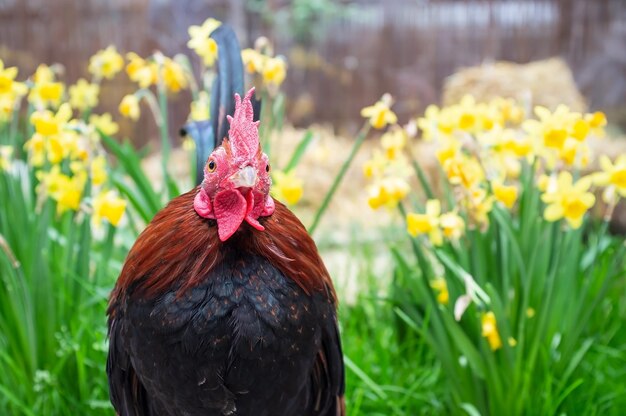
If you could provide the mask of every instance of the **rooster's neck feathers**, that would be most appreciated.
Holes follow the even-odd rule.
[[[276,201],[275,215],[263,218],[262,223],[267,232],[255,232],[250,225],[243,225],[232,240],[225,243],[219,241],[216,221],[198,216],[193,207],[193,200],[197,192],[197,188],[171,201],[167,207],[158,213],[150,224],[139,237],[128,256],[111,299],[111,304],[119,302],[124,294],[134,293],[138,296],[156,297],[175,287],[181,294],[188,288],[200,282],[215,267],[222,261],[225,250],[238,250],[244,260],[247,253],[265,257],[286,276],[292,279],[307,293],[326,292],[335,303],[336,298],[329,274],[318,253],[315,244],[300,221],[283,205]]]

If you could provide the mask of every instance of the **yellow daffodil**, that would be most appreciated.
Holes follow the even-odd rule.
[[[44,136],[52,136],[58,134],[62,129],[70,120],[72,116],[72,111],[69,103],[63,103],[55,114],[48,110],[33,112],[30,119],[31,122],[34,126],[36,132]]]
[[[111,136],[115,134],[119,131],[119,127],[117,123],[113,121],[110,113],[105,113],[101,115],[94,114],[90,115],[89,120],[89,124],[99,130],[106,135]]]
[[[417,127],[421,130],[423,139],[429,141],[434,139],[447,138],[451,136],[455,130],[457,118],[456,107],[448,107],[440,108],[434,105],[429,105],[426,109],[423,117],[417,119]]]
[[[5,68],[4,63],[0,58],[0,95],[9,94],[13,92],[15,79],[18,73],[18,68],[14,67]]]
[[[13,146],[6,145],[2,145],[0,148],[0,170],[4,171],[8,171],[11,167],[12,163],[12,157],[14,150]]]
[[[588,191],[592,183],[591,176],[584,177],[573,183],[572,175],[568,172],[564,171],[559,174],[555,190],[546,192],[542,196],[542,202],[548,204],[544,212],[544,218],[548,221],[556,221],[564,217],[572,228],[579,228],[582,223],[584,215],[595,203],[595,198],[593,194]]]
[[[410,190],[410,186],[403,177],[386,177],[379,180],[369,188],[368,203],[372,209],[377,209],[384,206],[390,208],[396,207],[399,202],[404,199]]]
[[[200,26],[193,26],[189,27],[188,32],[190,39],[187,44],[189,48],[195,51],[197,55],[203,59],[203,63],[208,67],[213,66],[217,57],[218,51],[217,43],[210,37],[211,33],[221,25],[221,22],[213,18],[209,18]]]
[[[516,103],[514,99],[497,97],[492,100],[489,104],[489,106],[495,109],[500,115],[503,124],[508,123],[515,125],[520,124],[524,119],[524,112],[523,108]]]
[[[289,205],[294,205],[300,200],[303,194],[303,183],[302,179],[296,177],[293,171],[287,173],[279,171],[275,171],[272,176],[273,180],[272,195],[277,199],[285,202]]]
[[[570,112],[569,108],[564,105],[559,105],[553,113],[545,107],[539,106],[535,107],[535,113],[540,120],[526,120],[522,126],[530,135],[539,139],[542,145],[547,148],[560,149],[564,146],[566,139],[571,136],[576,122],[580,119],[581,115],[577,113]]]
[[[461,217],[455,212],[453,211],[442,214],[439,218],[439,226],[441,227],[444,237],[452,241],[457,241],[462,236],[465,229],[465,223],[462,217]]]
[[[139,99],[133,94],[130,94],[123,97],[122,101],[120,102],[119,109],[120,114],[135,121],[139,119],[140,115]]]
[[[110,45],[105,49],[99,51],[89,59],[88,71],[97,78],[101,78],[112,79],[117,73],[121,71],[124,65],[123,57],[119,54],[114,46]]]
[[[183,89],[187,88],[188,82],[184,69],[179,63],[169,58],[165,57],[162,67],[162,72],[163,82],[168,91],[175,93]]]
[[[478,226],[482,231],[486,230],[489,224],[489,220],[488,215],[493,208],[494,196],[488,195],[487,191],[481,188],[476,187],[468,191],[469,193],[468,198],[464,201],[463,201],[470,216],[474,224]]]
[[[385,171],[389,164],[389,161],[383,153],[376,149],[373,153],[373,155],[371,159],[365,162],[363,166],[363,173],[365,177],[369,179],[382,177]]]
[[[426,202],[426,211],[424,214],[412,213],[407,214],[407,231],[414,237],[419,235],[426,234],[433,245],[440,246],[443,242],[443,235],[440,226],[441,205],[439,200],[431,199]]]
[[[263,71],[264,63],[267,57],[263,55],[255,49],[250,48],[242,50],[241,54],[243,63],[245,68],[248,73],[253,74],[260,73]]]
[[[585,120],[589,125],[592,134],[600,138],[604,137],[605,133],[604,128],[607,124],[607,120],[605,114],[598,111],[593,113],[587,114],[585,116]]]
[[[28,157],[29,163],[33,166],[38,167],[42,166],[45,162],[45,155],[46,143],[45,138],[41,134],[35,133],[24,145],[25,150],[28,152]]]
[[[94,158],[91,163],[91,177],[93,185],[96,186],[102,185],[107,179],[106,162],[106,158],[102,155],[101,155]]]
[[[57,214],[61,214],[68,210],[78,210],[86,181],[86,174],[77,174],[71,177],[60,172],[60,168],[57,164],[48,172],[38,172],[37,176],[40,182],[39,191],[44,193],[57,202]]]
[[[449,302],[449,294],[446,279],[440,276],[430,282],[430,286],[435,290],[437,294],[436,298],[438,303],[446,306]]]
[[[23,96],[28,92],[28,88],[25,83],[19,82],[14,80],[15,75],[17,75],[17,70],[13,72],[13,68],[4,69],[2,60],[0,60],[0,122],[6,121],[19,106],[19,104]]]
[[[447,160],[443,167],[444,171],[448,177],[448,181],[453,185],[461,186],[466,189],[474,188],[484,181],[485,177],[484,171],[480,163],[476,158],[464,155],[465,154],[459,154],[457,156]]]
[[[600,157],[600,166],[602,171],[594,174],[593,179],[595,184],[606,187],[603,196],[604,201],[610,204],[616,203],[616,195],[623,198],[626,197],[626,154],[622,154],[612,163],[608,156],[604,155]]]
[[[478,108],[474,98],[470,95],[466,95],[461,100],[459,104],[455,107],[457,115],[456,118],[456,126],[460,131],[473,132],[479,128],[480,128]]]
[[[210,119],[210,97],[206,91],[201,91],[198,95],[197,99],[191,103],[190,116],[189,115],[190,120],[195,121],[202,121]]]
[[[492,311],[488,311],[490,312],[483,313],[481,317],[482,336],[486,338],[489,345],[492,351],[496,351],[502,347],[502,342],[498,331],[496,319],[495,315]]]
[[[82,111],[93,108],[98,104],[98,98],[100,91],[100,86],[97,84],[91,84],[84,79],[80,78],[75,85],[70,86],[69,90],[70,100],[70,105],[75,109]]]
[[[51,68],[44,64],[41,64],[37,69],[35,75],[33,76],[34,84],[28,96],[28,100],[37,107],[46,107],[50,105],[55,107],[60,104],[65,88],[63,84],[54,80],[54,73]]]
[[[98,193],[93,200],[93,212],[92,219],[93,223],[97,228],[101,223],[103,219],[105,219],[116,228],[121,220],[125,211],[126,205],[126,201],[116,195],[114,191],[109,190]]]
[[[126,71],[129,77],[133,82],[137,82],[141,88],[147,88],[152,85],[156,84],[158,77],[158,65],[153,61],[148,62],[135,53],[130,52],[125,55],[129,61],[126,67]]]
[[[271,86],[275,88],[279,87],[285,79],[286,75],[287,65],[285,60],[278,57],[268,58],[266,61],[262,71],[263,82],[267,85]]]
[[[394,128],[382,135],[381,140],[381,145],[385,152],[387,159],[391,160],[395,160],[405,147],[407,142],[407,136],[405,130],[401,128]]]
[[[372,106],[366,107],[361,110],[361,116],[368,118],[371,125],[376,129],[380,129],[384,128],[388,124],[395,124],[397,121],[397,117],[393,111],[389,108],[389,104],[383,99],[377,102]]]
[[[501,202],[503,205],[509,209],[511,209],[515,203],[517,199],[518,194],[518,190],[516,186],[512,185],[505,185],[498,181],[492,181],[492,187],[493,193],[497,201]]]

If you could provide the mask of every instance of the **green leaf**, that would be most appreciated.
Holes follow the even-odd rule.
[[[289,161],[284,169],[285,173],[288,173],[295,168],[296,168],[311,142],[314,136],[312,130],[307,130],[296,148],[293,153]]]

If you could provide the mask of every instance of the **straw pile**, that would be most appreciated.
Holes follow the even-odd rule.
[[[531,108],[536,105],[541,105],[553,109],[559,104],[566,104],[574,111],[583,112],[587,110],[587,103],[575,84],[571,70],[563,60],[558,57],[526,64],[518,64],[504,61],[486,64],[480,66],[461,69],[446,79],[444,84],[442,101],[444,105],[457,104],[464,95],[471,94],[479,101],[488,101],[496,97],[513,98]]]

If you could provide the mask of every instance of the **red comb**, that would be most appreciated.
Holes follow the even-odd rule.
[[[229,141],[234,157],[238,160],[249,159],[255,156],[259,149],[258,121],[253,121],[253,110],[251,98],[256,88],[252,87],[247,93],[242,100],[238,94],[235,94],[235,110],[233,116],[226,116],[231,126],[228,133]]]

